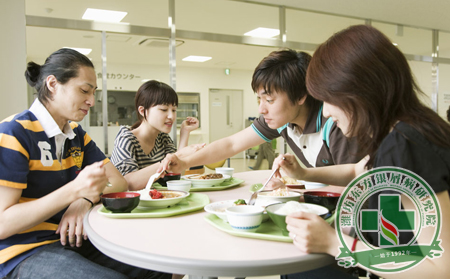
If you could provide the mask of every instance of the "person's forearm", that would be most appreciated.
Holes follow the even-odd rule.
[[[355,177],[355,164],[347,164],[343,165],[336,165],[323,167],[311,168],[304,169],[304,171],[297,179],[308,181],[318,182],[331,185],[342,186],[347,186]]]
[[[218,140],[206,145],[204,148],[187,157],[183,158],[189,168],[190,167],[214,163],[231,157],[235,155],[240,152],[242,152],[249,148],[257,146],[265,141],[256,133],[255,133],[251,127],[247,127],[247,128],[237,133],[225,138]]]
[[[190,134],[189,132],[182,129],[180,129],[180,140],[178,145],[178,149],[181,149],[187,146],[188,146],[189,134]]]
[[[0,215],[0,239],[4,239],[10,236],[17,234],[40,224],[56,214],[65,208],[71,203],[79,198],[73,190],[72,192],[73,187],[68,184],[74,183],[72,181],[64,186],[41,198],[28,202],[15,204],[4,210]],[[55,225],[55,231],[57,226]]]
[[[106,170],[106,174],[111,187],[106,187],[103,192],[104,193],[122,192],[128,190],[128,184],[126,180],[115,167],[112,163],[108,162],[105,166]]]
[[[132,191],[136,191],[144,189],[151,175],[155,174],[160,165],[160,163],[156,163],[151,165],[140,170],[129,173],[124,176],[128,184],[128,190]]]

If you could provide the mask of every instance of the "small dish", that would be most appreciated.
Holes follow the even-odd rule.
[[[234,173],[234,168],[222,167],[220,167],[215,169],[216,173],[219,173],[225,175],[229,175],[230,177],[230,178],[226,180],[231,180],[232,177]]]
[[[101,197],[101,201],[104,207],[108,210],[114,213],[129,213],[138,206],[140,198],[140,194],[131,192],[118,192],[114,193],[104,194]]]
[[[165,208],[176,204],[180,202],[189,195],[189,192],[184,191],[164,190],[157,190],[166,198],[158,199],[152,199],[147,196],[148,197],[143,197],[143,195],[141,195],[141,196],[138,207],[142,207]]]
[[[166,173],[164,177],[163,178],[159,178],[156,182],[163,186],[167,186],[167,181],[178,180],[180,180],[181,176],[181,174],[179,173]]]
[[[302,194],[297,192],[291,191],[288,192],[288,196],[272,196],[273,190],[268,190],[270,191],[263,191],[259,193],[258,192],[258,196],[257,200],[259,199],[263,201],[272,203],[279,202],[295,201],[299,201],[300,198]]]
[[[264,209],[262,207],[258,206],[244,205],[239,206],[233,206],[226,209],[226,213],[228,221],[231,227],[235,230],[241,231],[252,232],[256,231],[260,226],[262,222]]]
[[[307,190],[311,189],[315,189],[324,187],[329,186],[329,185],[321,183],[315,182],[306,181],[302,180],[299,180],[299,182],[303,184]]]
[[[191,183],[190,181],[182,180],[171,180],[166,182],[167,184],[167,189],[170,190],[175,190],[189,192],[191,188]]]
[[[303,194],[305,202],[308,203],[317,204],[326,207],[330,212],[334,211],[341,195],[340,193],[323,191],[307,191],[303,193]]]
[[[226,209],[230,207],[237,206],[235,203],[236,200],[224,200],[226,201],[222,201],[211,203],[209,204],[204,207],[204,210],[209,213],[214,214],[225,222],[228,222],[226,211]],[[268,221],[269,217],[266,211],[264,210],[263,215],[263,219],[262,222]],[[264,209],[267,205],[257,201],[255,205],[256,206],[260,206]],[[248,202],[248,199],[244,201]]]
[[[223,175],[223,177],[219,179],[200,179],[190,178],[193,176],[191,175],[187,176],[184,176],[183,179],[186,180],[191,181],[192,185],[193,188],[198,187],[210,187],[217,186],[221,184],[226,180],[230,178],[230,176],[228,175]],[[193,175],[196,176],[198,175]]]

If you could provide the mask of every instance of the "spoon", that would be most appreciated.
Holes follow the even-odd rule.
[[[159,172],[156,173],[151,176],[148,181],[145,188],[142,190],[141,191],[141,197],[148,199],[148,198],[152,199],[151,198],[149,193],[151,189],[152,191],[154,181],[159,178],[164,170],[163,171]]]
[[[262,191],[272,178],[273,177],[275,173],[278,169],[275,169],[270,176],[263,186],[258,190],[254,192],[253,193],[248,203],[248,205],[253,205],[255,204],[258,193]]]
[[[279,168],[275,169],[274,169],[270,176],[263,186],[258,190],[254,192],[253,193],[251,196],[250,201],[249,199],[248,205],[254,205],[259,192],[263,191],[266,186],[272,178],[276,172],[277,170],[278,172]],[[282,159],[285,160],[284,156]]]

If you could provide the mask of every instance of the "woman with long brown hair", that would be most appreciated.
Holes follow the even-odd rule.
[[[405,57],[397,47],[381,32],[371,26],[359,25],[350,27],[332,36],[316,50],[308,69],[306,81],[308,90],[313,97],[324,102],[323,115],[332,118],[347,137],[355,137],[366,157],[357,164],[340,165],[313,169],[303,169],[292,155],[282,155],[276,159],[273,168],[280,168],[290,176],[301,179],[345,186],[360,174],[369,169],[391,166],[409,170],[424,179],[433,189],[440,204],[442,215],[441,245],[444,251],[450,249],[450,203],[449,195],[450,183],[450,125],[420,101],[419,97],[422,93],[414,80],[411,70]],[[299,212],[286,217],[288,228],[296,246],[301,250],[310,253],[326,253],[335,256],[339,253],[339,244],[335,230],[318,217],[309,213]],[[421,278],[426,277],[443,278],[449,275],[449,254],[444,252],[442,256],[432,259],[427,258],[416,267],[400,273],[382,274],[387,278]],[[377,199],[369,198],[369,209],[378,209]],[[361,241],[353,240],[349,235],[347,240],[357,248],[364,245]],[[372,238],[372,245],[379,246],[378,239]],[[408,236],[402,233],[399,238],[401,244],[403,235]],[[407,202],[403,207],[408,208]]]

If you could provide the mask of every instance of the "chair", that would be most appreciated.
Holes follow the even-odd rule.
[[[226,160],[222,160],[211,164],[204,165],[208,168],[212,170],[215,170],[215,168],[222,167],[224,164]]]
[[[199,166],[191,167],[191,168],[186,170],[184,174],[186,175],[195,174],[203,174],[205,171],[205,169],[203,165]]]

